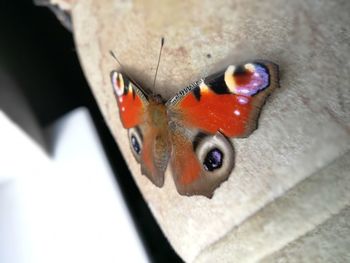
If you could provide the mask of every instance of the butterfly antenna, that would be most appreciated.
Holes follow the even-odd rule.
[[[156,82],[158,71],[161,57],[162,51],[164,44],[164,37],[162,37],[161,40],[161,45],[159,54],[158,61],[155,74],[153,85],[153,90],[154,90]]]
[[[124,69],[125,69],[123,65],[121,63],[117,57],[114,53],[114,52],[110,50],[109,52],[110,54],[115,60],[119,65],[124,73],[127,74]],[[136,85],[137,85],[137,88],[141,90],[144,94],[148,94],[145,92],[146,91],[142,89],[135,80],[128,75],[127,75],[130,80]]]
[[[110,50],[109,52],[110,54],[119,65],[122,69],[124,68],[121,63],[117,57],[114,53],[114,52]]]

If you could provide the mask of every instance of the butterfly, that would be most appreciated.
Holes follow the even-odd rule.
[[[131,150],[135,158],[141,164],[141,171],[156,187],[162,187],[164,183],[164,175],[169,163],[178,194],[190,196],[201,195],[211,198],[214,192],[223,182],[227,180],[235,165],[235,150],[229,138],[244,138],[251,134],[256,128],[260,110],[269,94],[278,86],[278,66],[272,62],[264,61],[256,61],[236,66],[230,65],[224,70],[218,73],[199,80],[191,84],[166,102],[159,96],[145,91],[124,73],[113,70],[110,75],[122,125],[128,132],[128,138]]]

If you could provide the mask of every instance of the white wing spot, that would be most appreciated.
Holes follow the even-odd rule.
[[[240,111],[239,110],[235,110],[234,113],[237,117],[238,116],[240,115]]]
[[[209,90],[209,88],[205,83],[203,79],[201,81],[200,79],[199,88],[200,86],[200,91],[203,92],[208,92]]]
[[[119,102],[122,103],[123,101],[123,97],[119,97]]]
[[[122,107],[122,112],[126,111],[125,110],[125,107]]]

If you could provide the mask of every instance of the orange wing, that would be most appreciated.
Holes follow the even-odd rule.
[[[246,137],[256,128],[258,115],[266,98],[278,85],[278,70],[275,64],[267,62],[256,62],[238,66],[229,66],[225,72],[217,74],[196,82],[180,92],[166,104],[171,122],[171,138],[173,145],[173,154],[171,158],[171,165],[175,181],[179,192],[187,195],[200,194],[211,197],[214,191],[221,183],[227,179],[232,170],[234,163],[234,154],[233,147],[227,137]]]
[[[277,77],[277,65],[265,62],[264,64],[260,63],[249,63],[242,66],[229,66],[225,72],[217,75],[211,76],[195,83],[180,92],[172,99],[167,103],[169,115],[179,120],[187,126],[198,128],[211,134],[216,133],[218,130],[228,137],[244,137],[248,135],[256,128],[256,120],[261,107],[268,95],[278,86]]]
[[[133,83],[124,75],[115,71],[111,71],[111,80],[119,110],[120,118],[124,128],[128,129],[128,136],[132,152],[135,158],[141,165],[141,171],[158,187],[162,186],[164,182],[164,173],[167,166],[170,154],[170,146],[168,138],[168,133],[161,129],[152,122],[150,112],[154,110],[154,104],[148,100],[144,92]],[[165,109],[164,105],[160,105]]]
[[[142,120],[145,110],[148,105],[148,101],[144,93],[124,75],[115,71],[111,71],[111,77],[112,85],[119,110],[120,118],[124,128],[128,129],[136,126],[143,122]]]
[[[174,127],[181,124],[173,124],[171,133],[172,149],[172,153],[170,161],[173,176],[178,192],[183,195],[202,195],[211,198],[216,188],[227,179],[234,166],[235,153],[232,145],[226,137],[219,132],[212,135],[203,133],[195,129],[186,129],[186,133],[181,131],[186,128],[182,126]]]

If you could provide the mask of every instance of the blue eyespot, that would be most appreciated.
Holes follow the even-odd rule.
[[[209,135],[204,133],[199,132],[193,139],[193,148],[195,152],[197,159],[201,163],[203,171],[203,175],[211,177],[213,176],[223,178],[228,176],[231,172],[234,166],[234,159],[235,155],[233,146],[229,139],[219,132],[213,135]]]
[[[208,152],[204,160],[203,165],[205,170],[210,172],[215,170],[221,168],[223,161],[224,156],[222,152],[218,148],[214,148]]]
[[[130,128],[128,131],[128,135],[130,143],[130,147],[135,158],[139,163],[140,161],[140,156],[142,151],[143,143],[143,137],[140,128],[136,126],[137,127]]]
[[[136,153],[139,155],[141,151],[141,148],[140,143],[136,137],[137,136],[132,135],[131,138],[131,145],[133,149],[135,152]]]

